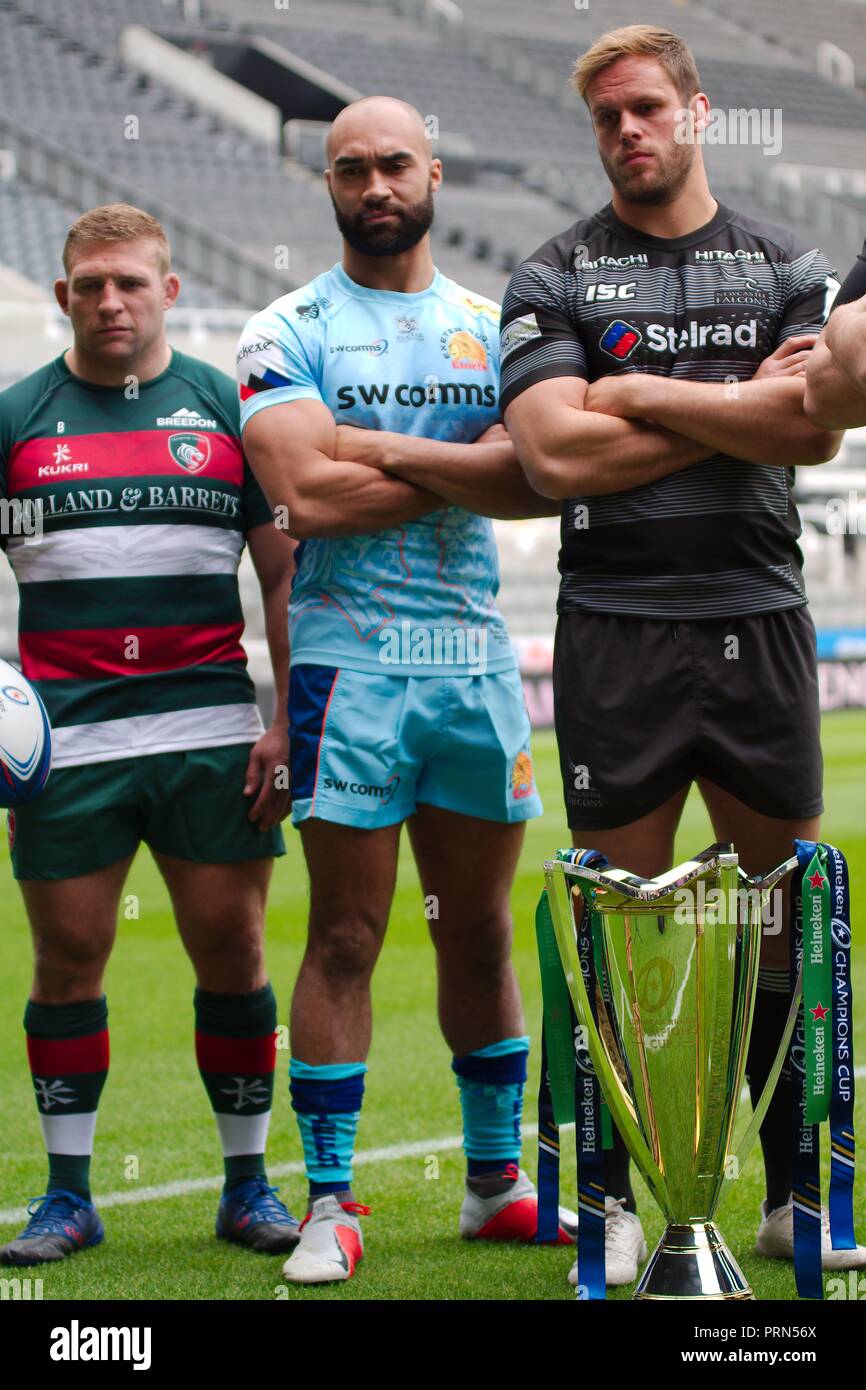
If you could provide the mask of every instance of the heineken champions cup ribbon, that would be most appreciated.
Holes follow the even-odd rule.
[[[786,1058],[791,1068],[795,1271],[800,1296],[821,1298],[821,1235],[818,1124],[829,1118],[831,1137],[830,1219],[833,1248],[853,1248],[854,1074],[852,1044],[848,878],[844,858],[834,847],[795,841],[796,855],[762,877],[746,876],[731,845],[716,845],[654,880],[613,868],[593,850],[565,850],[544,865],[546,886],[536,916],[544,1004],[539,1129],[539,1241],[556,1238],[560,1125],[575,1121],[578,1164],[578,1298],[604,1298],[604,1148],[610,1146],[613,1121],[665,1217],[666,1229],[636,1288],[638,1299],[751,1299],[753,1293],[715,1223],[716,1209],[738,1175],[755,1140]],[[789,872],[792,878],[791,1007],[774,1065],[742,1141],[734,1148],[733,1136],[755,1006],[764,903]]]

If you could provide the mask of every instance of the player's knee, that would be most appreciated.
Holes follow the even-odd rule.
[[[487,976],[506,973],[511,967],[512,923],[507,913],[495,913],[465,921],[455,930],[443,929],[433,934],[434,945],[441,960],[452,963],[462,971]]]
[[[326,925],[311,923],[308,953],[325,976],[332,980],[355,978],[371,973],[377,957],[381,941],[382,927],[376,920],[362,916],[357,916]]]
[[[48,941],[37,939],[35,943],[34,959],[36,980],[43,983],[50,981],[53,987],[76,987],[100,979],[110,954],[110,948],[100,941],[87,936],[72,935]]]
[[[263,932],[259,923],[235,923],[196,934],[195,941],[187,943],[201,986],[224,992],[244,992],[256,987],[256,983],[264,974],[264,951]]]

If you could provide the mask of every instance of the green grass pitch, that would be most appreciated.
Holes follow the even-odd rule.
[[[176,936],[166,893],[146,850],[137,857],[126,892],[139,898],[140,916],[122,922],[107,980],[113,1062],[100,1109],[92,1180],[95,1194],[124,1192],[131,1201],[105,1209],[106,1243],[57,1265],[24,1272],[42,1278],[45,1299],[495,1299],[567,1299],[570,1250],[476,1245],[460,1241],[455,1231],[464,1177],[460,1150],[426,1145],[459,1133],[458,1094],[435,1019],[433,958],[412,858],[405,844],[389,933],[374,982],[374,1039],[358,1144],[360,1151],[414,1144],[412,1156],[368,1163],[356,1170],[356,1193],[374,1209],[365,1222],[366,1258],[349,1284],[287,1290],[281,1280],[281,1261],[216,1242],[213,1229],[221,1164],[213,1120],[194,1064],[191,971]],[[44,1190],[44,1161],[39,1126],[26,1067],[21,1019],[30,980],[30,946],[24,911],[4,853],[2,858],[4,1011],[0,1025],[0,1074],[4,1099],[0,1165],[0,1208],[8,1212]],[[857,926],[866,898],[866,826],[863,815],[866,774],[866,714],[845,711],[824,720],[827,808],[823,833],[845,851],[851,867],[855,941],[854,970],[857,1063],[866,1062],[866,946]],[[548,810],[542,820],[530,824],[513,897],[516,967],[524,993],[528,1029],[534,1037],[525,1119],[534,1122],[540,999],[533,923],[542,861],[566,841],[553,735],[535,738],[536,775]],[[307,889],[298,836],[288,829],[289,852],[276,869],[269,910],[268,961],[284,1021],[304,939]],[[720,1210],[720,1226],[760,1299],[795,1298],[792,1269],[753,1254],[763,1169],[757,1149]],[[271,1165],[298,1162],[302,1154],[287,1094],[287,1053],[281,1053],[268,1155]],[[678,860],[705,847],[713,839],[703,807],[694,795],[687,806],[677,844]],[[650,1248],[661,1233],[661,1214],[638,1181],[639,1206]],[[148,1201],[134,1200],[144,1188],[210,1178],[213,1185]],[[282,1195],[297,1213],[304,1206],[304,1178],[295,1173],[279,1179]],[[564,1135],[563,1201],[574,1201],[573,1137]],[[866,1239],[864,1180],[858,1173],[856,1196],[860,1239]],[[535,1174],[534,1140],[525,1140],[524,1164]],[[858,1100],[857,1119],[863,1135],[866,1101]],[[0,1237],[8,1240],[16,1226],[5,1222]]]

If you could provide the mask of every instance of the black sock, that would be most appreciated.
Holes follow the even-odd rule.
[[[624,1209],[632,1213],[636,1213],[636,1203],[630,1180],[629,1153],[615,1124],[613,1124],[613,1148],[604,1152],[605,1187],[607,1195],[617,1198],[625,1198]]]
[[[307,1206],[307,1214],[309,1215],[316,1200],[324,1195],[333,1195],[341,1205],[355,1202],[355,1198],[350,1185],[327,1184],[323,1183],[310,1182]]]
[[[757,1105],[776,1054],[790,1007],[787,971],[762,971],[761,976],[771,987],[759,987],[757,991],[753,1026],[746,1068],[753,1108]],[[768,1212],[789,1202],[792,1182],[791,1129],[791,1085],[789,1071],[785,1068],[780,1077],[760,1131],[766,1177]]]
[[[482,1198],[487,1198],[502,1195],[513,1187],[517,1176],[516,1172],[511,1174],[504,1172],[502,1165],[494,1171],[488,1171],[480,1173],[468,1173],[466,1180],[466,1186],[473,1193]]]

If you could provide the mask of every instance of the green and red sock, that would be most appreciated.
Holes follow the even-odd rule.
[[[29,1062],[49,1163],[47,1190],[66,1189],[90,1201],[89,1175],[98,1103],[107,1076],[109,1060],[108,1010],[104,995],[97,999],[64,1004],[45,1004],[29,1000],[24,1017]]]
[[[251,1177],[266,1174],[264,1157],[271,1111],[276,1053],[277,1007],[270,983],[248,994],[218,994],[195,989],[196,1058],[215,1115],[223,1151],[226,1189]]]

